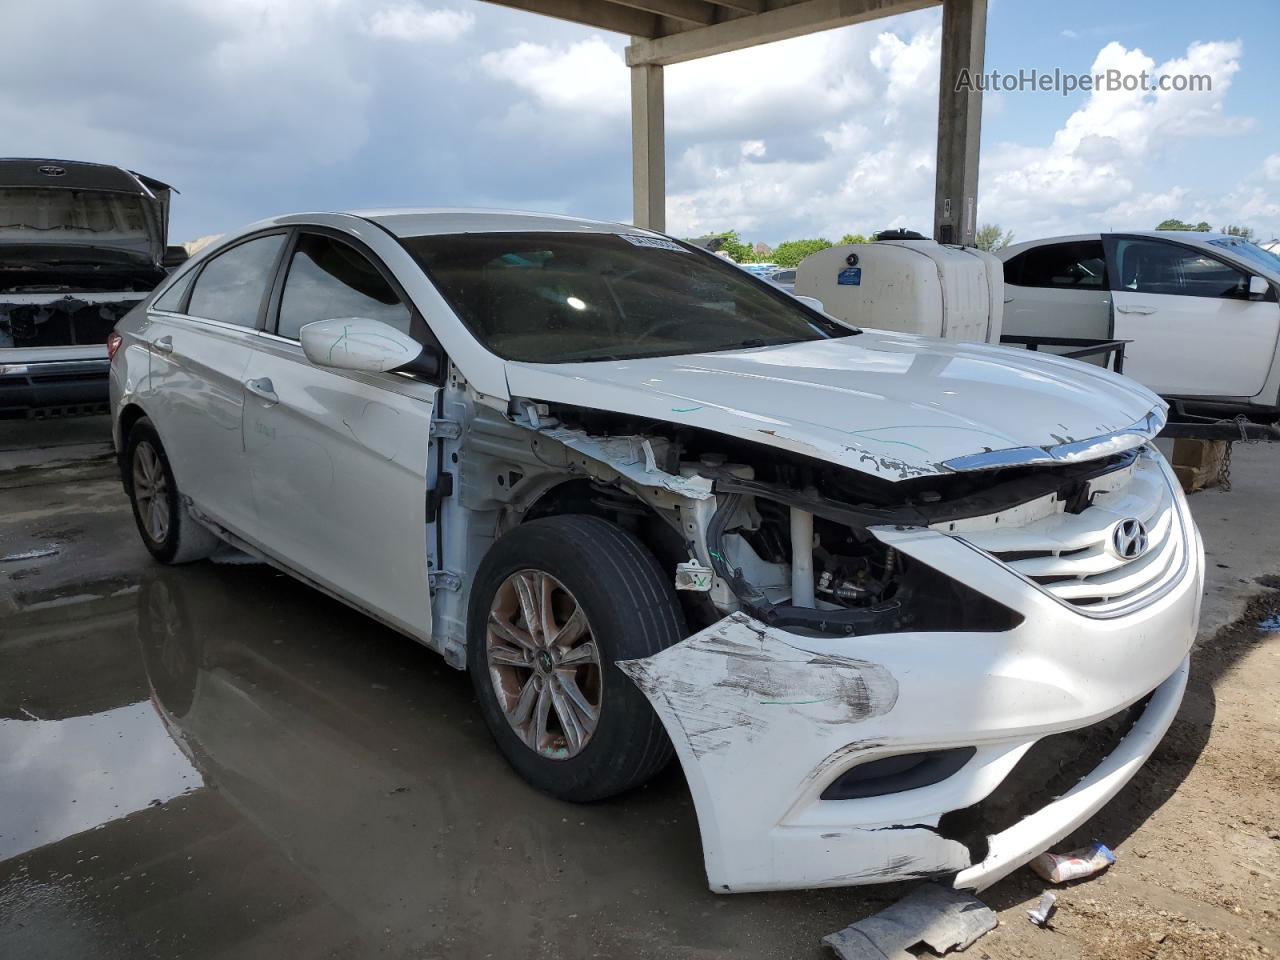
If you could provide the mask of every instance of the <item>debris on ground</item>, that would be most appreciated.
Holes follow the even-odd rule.
[[[1064,854],[1044,853],[1032,860],[1029,866],[1042,878],[1054,883],[1062,883],[1087,877],[1102,871],[1115,862],[1115,855],[1108,847],[1101,843],[1096,843]]]
[[[1047,927],[1050,918],[1055,911],[1057,896],[1052,892],[1045,892],[1041,898],[1037,907],[1027,911],[1030,921],[1040,927]]]
[[[0,558],[0,562],[11,562],[38,559],[49,557],[55,555],[59,552],[57,548],[51,546],[44,548],[38,548],[22,552],[6,555]]]
[[[972,894],[930,882],[917,888],[894,904],[875,914],[823,938],[823,942],[842,960],[915,960],[911,948],[924,944],[940,956],[951,949],[964,950],[984,934],[995,928],[998,922],[995,913]]]

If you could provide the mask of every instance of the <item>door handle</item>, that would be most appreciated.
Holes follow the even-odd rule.
[[[1003,299],[1003,303],[1007,304],[1015,301],[1013,297],[1006,297]]]
[[[1137,305],[1121,306],[1117,305],[1115,308],[1117,312],[1128,314],[1149,315],[1155,313],[1157,308],[1144,305]]]
[[[165,335],[155,340],[152,345],[158,352],[165,353],[172,353],[174,348],[171,336]]]
[[[272,382],[269,378],[258,378],[245,381],[244,386],[251,393],[266,401],[270,404],[279,403],[279,396],[275,393]]]

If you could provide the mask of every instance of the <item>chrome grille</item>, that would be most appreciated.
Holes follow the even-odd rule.
[[[1158,454],[1147,450],[1130,465],[1090,481],[1090,505],[1080,513],[1066,513],[1066,503],[1055,494],[995,514],[938,524],[933,528],[958,537],[987,552],[1058,599],[1096,615],[1113,615],[1150,603],[1183,570],[1188,549],[1176,495]],[[1122,559],[1110,546],[1115,527],[1127,519],[1137,519],[1147,529],[1147,550],[1135,559]]]

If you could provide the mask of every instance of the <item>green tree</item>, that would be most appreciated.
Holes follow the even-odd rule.
[[[1221,228],[1220,232],[1232,236],[1236,236],[1251,241],[1255,240],[1255,235],[1253,229],[1246,226],[1228,225]]]
[[[868,242],[864,235],[858,234],[846,233],[840,238],[839,245],[862,244]]]
[[[1187,223],[1176,218],[1169,218],[1158,224],[1155,229],[1163,231],[1193,231],[1206,232],[1212,229],[1209,223],[1205,221],[1201,221],[1196,224]]]
[[[1001,227],[997,224],[985,224],[980,226],[975,235],[975,246],[983,251],[994,252],[1003,248],[1012,243],[1014,236],[1012,231],[1003,232]]]
[[[774,248],[771,260],[780,267],[794,267],[811,254],[830,248],[833,244],[824,238],[786,241]]]
[[[757,262],[757,257],[752,245],[740,239],[736,229],[712,235],[722,240],[719,250],[725,252],[737,263],[752,263]]]

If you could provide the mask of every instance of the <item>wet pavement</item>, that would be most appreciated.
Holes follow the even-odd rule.
[[[882,905],[889,898],[844,891],[724,898],[706,891],[693,806],[677,766],[638,793],[605,803],[574,807],[540,795],[512,774],[493,746],[475,708],[468,679],[429,651],[266,566],[199,563],[173,569],[153,563],[139,543],[127,502],[109,468],[86,478],[83,464],[0,475],[0,957],[526,957],[813,956],[820,936],[849,922],[850,902]]]
[[[72,455],[0,461],[0,958],[93,957],[818,957],[820,937],[888,904],[906,888],[886,887],[723,897],[706,890],[693,806],[677,765],[633,795],[583,807],[560,803],[529,789],[502,761],[478,717],[467,678],[425,649],[266,566],[201,563],[171,569],[146,555],[106,451],[77,436]]]

